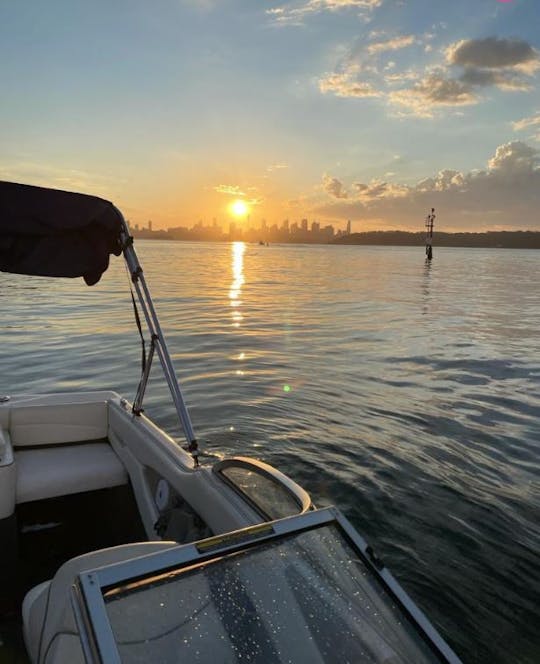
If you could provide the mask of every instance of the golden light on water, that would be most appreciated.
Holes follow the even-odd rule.
[[[244,254],[246,246],[244,242],[233,242],[231,246],[232,250],[232,272],[233,280],[229,292],[230,306],[234,308],[232,312],[233,327],[240,327],[240,322],[244,319],[240,310],[241,302],[239,298],[241,293],[241,289],[244,282]]]
[[[249,212],[249,205],[245,201],[241,199],[237,199],[231,203],[229,207],[230,211],[234,216],[238,218],[242,218],[247,216]]]

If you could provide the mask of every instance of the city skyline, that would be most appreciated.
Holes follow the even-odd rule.
[[[201,219],[190,226],[175,226],[164,229],[153,229],[153,223],[150,219],[144,226],[134,222],[130,227],[135,236],[174,239],[191,239],[219,241],[244,240],[250,242],[304,242],[327,243],[336,238],[351,234],[351,220],[347,221],[345,229],[335,229],[332,224],[323,224],[315,219],[310,222],[307,218],[291,222],[287,219],[282,220],[281,224],[273,223],[268,223],[265,219],[261,219],[258,224],[247,219],[241,224],[231,220],[227,226],[219,223],[216,217],[208,226]]]

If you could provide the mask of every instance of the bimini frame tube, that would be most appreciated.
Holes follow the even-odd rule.
[[[186,440],[188,444],[188,448],[194,459],[195,465],[198,465],[198,447],[191,420],[180,389],[174,368],[152,300],[141,266],[133,246],[133,240],[126,222],[120,212],[118,212],[122,219],[121,241],[124,257],[128,266],[133,283],[151,335],[152,340],[159,357]],[[141,394],[138,396],[139,407],[142,403],[143,393],[146,382],[145,379]]]

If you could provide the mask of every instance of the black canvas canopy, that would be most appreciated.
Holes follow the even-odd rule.
[[[110,254],[119,255],[122,251],[120,239],[122,216],[112,203],[94,196],[7,182],[0,182],[0,271],[31,275],[57,277],[83,277],[88,286],[97,283],[108,267]]]

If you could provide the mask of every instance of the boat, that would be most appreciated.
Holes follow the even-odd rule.
[[[120,211],[112,203],[92,196],[5,182],[0,184],[0,271],[52,277],[84,278],[89,286],[98,282],[113,255],[124,257],[131,277],[135,319],[144,343],[143,321],[150,341],[147,348],[143,342],[141,377],[133,403],[113,390],[0,396],[0,536],[1,542],[0,661],[37,664],[196,663],[272,663],[375,662],[387,664],[440,662],[459,663],[459,658],[337,507],[315,508],[307,491],[278,469],[254,458],[235,456],[212,463],[200,459],[197,440],[129,228]],[[160,361],[185,443],[159,428],[144,414],[144,396],[155,354]]]

